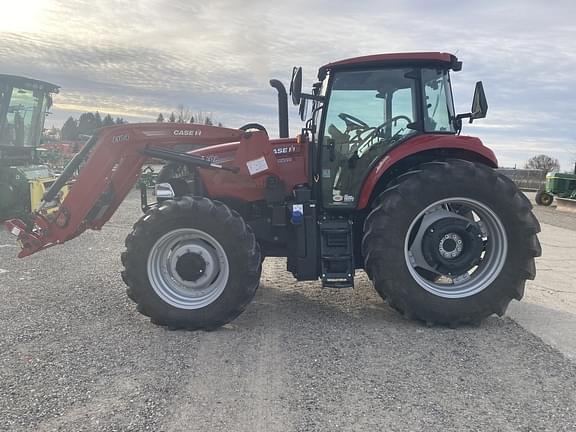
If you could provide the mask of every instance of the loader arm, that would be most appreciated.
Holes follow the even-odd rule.
[[[24,257],[54,245],[63,243],[76,237],[87,229],[99,230],[111,217],[138,180],[142,166],[151,157],[169,160],[179,160],[208,169],[226,169],[234,171],[241,171],[236,167],[223,167],[202,158],[173,150],[178,145],[192,145],[207,146],[249,140],[257,135],[260,142],[267,138],[264,132],[249,133],[241,130],[201,125],[169,123],[164,124],[150,123],[144,124],[124,125],[101,129],[87,142],[85,146],[68,165],[44,197],[40,210],[30,215],[29,220],[14,219],[4,222],[7,230],[17,236],[22,248],[18,256]],[[62,201],[58,202],[59,191],[65,185],[70,185],[70,191]],[[45,208],[55,205],[57,209],[48,213]]]

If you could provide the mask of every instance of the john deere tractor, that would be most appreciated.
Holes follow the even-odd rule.
[[[44,192],[53,182],[55,178],[46,165],[40,165],[36,148],[40,143],[46,115],[52,104],[52,94],[58,92],[59,86],[45,82],[13,75],[0,75],[0,220],[27,214],[38,209]]]
[[[549,206],[553,203],[554,197],[572,199],[576,199],[576,167],[575,165],[574,174],[566,173],[556,173],[556,172],[547,174],[545,188],[538,191],[536,195],[535,200],[538,205]]]

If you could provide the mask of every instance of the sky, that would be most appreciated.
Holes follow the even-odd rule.
[[[135,0],[0,0],[0,73],[17,74],[52,82],[62,87],[46,125],[60,126],[68,116],[96,110],[133,121],[153,121],[159,113],[169,114],[180,105],[211,114],[214,119],[231,128],[255,121],[266,126],[271,136],[278,135],[276,94],[267,82],[273,77],[288,83],[293,65],[304,66],[304,88],[311,88],[319,66],[332,61],[355,56],[389,52],[440,51],[455,53],[463,63],[463,70],[452,75],[457,112],[469,112],[475,81],[483,81],[489,105],[488,118],[464,125],[463,134],[476,135],[497,153],[501,166],[522,166],[527,159],[541,152],[559,158],[563,170],[573,169],[576,151],[576,1],[510,0],[467,2],[451,0],[367,0],[306,0]],[[296,118],[296,108],[291,106],[291,133],[296,134],[302,125]]]

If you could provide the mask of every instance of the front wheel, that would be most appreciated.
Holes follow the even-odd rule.
[[[535,198],[536,203],[539,205],[545,206],[549,206],[553,203],[554,197],[553,195],[549,193],[544,190],[541,189],[537,191]]]
[[[251,230],[240,215],[223,204],[206,198],[186,196],[175,200],[168,201],[150,211],[136,223],[132,232],[126,239],[127,250],[122,254],[122,261],[125,267],[122,276],[128,287],[128,295],[138,306],[138,310],[158,324],[174,328],[203,329],[213,329],[228,323],[241,314],[254,296],[259,283],[261,268],[260,249]]]
[[[379,204],[370,214],[365,223],[362,248],[365,260],[365,267],[377,290],[391,305],[409,317],[432,323],[452,325],[475,323],[494,313],[502,316],[512,298],[521,299],[524,291],[525,280],[535,278],[534,258],[542,253],[536,235],[541,228],[532,213],[530,202],[510,180],[486,166],[459,160],[423,164],[419,170],[407,173],[398,179],[398,184],[384,191],[379,198]]]

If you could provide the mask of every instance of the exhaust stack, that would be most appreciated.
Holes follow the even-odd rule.
[[[279,138],[288,138],[289,136],[288,104],[287,93],[285,87],[282,82],[276,79],[270,80],[270,85],[277,90],[278,94],[278,103],[279,125]]]

